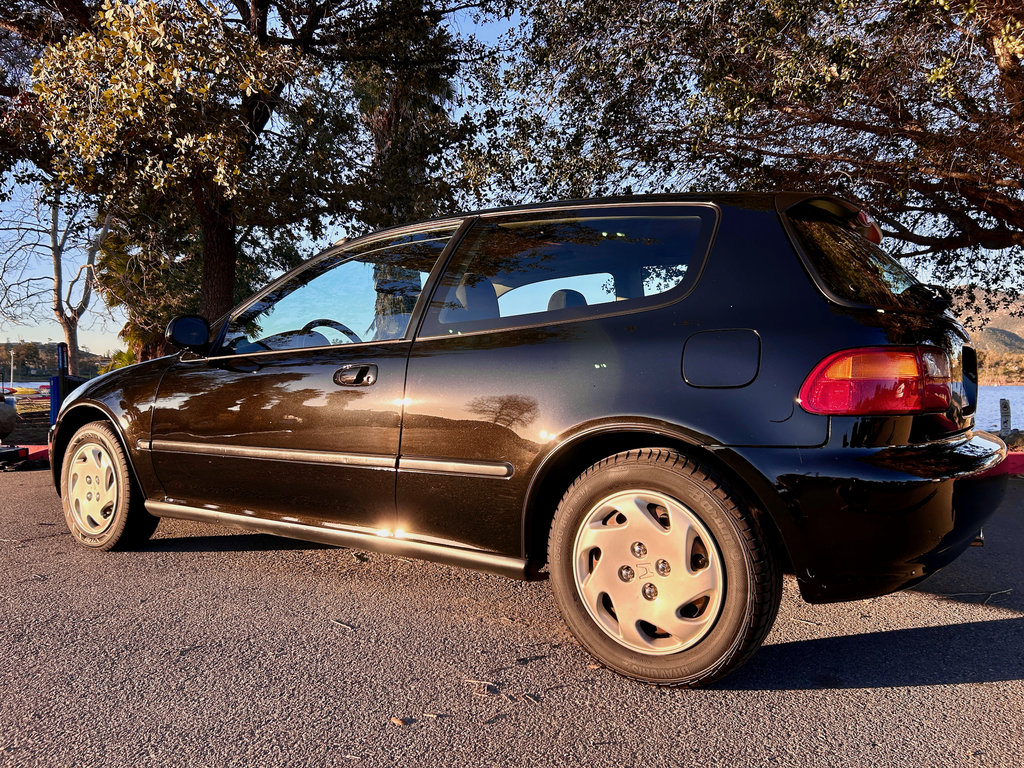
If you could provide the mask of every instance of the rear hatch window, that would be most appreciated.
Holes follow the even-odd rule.
[[[827,292],[844,303],[862,304],[883,309],[928,310],[928,298],[913,287],[921,283],[895,259],[856,230],[855,226],[842,219],[812,207],[807,207],[789,216],[790,222],[803,251]]]

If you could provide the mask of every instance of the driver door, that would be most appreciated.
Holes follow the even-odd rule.
[[[233,314],[209,357],[182,356],[162,379],[154,411],[151,446],[155,469],[170,504],[289,522],[364,530],[390,528],[392,520],[406,367],[410,345],[408,323],[425,281],[453,231],[449,229],[409,234],[352,251],[330,252],[286,276]]]

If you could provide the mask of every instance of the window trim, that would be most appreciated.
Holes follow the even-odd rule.
[[[414,339],[420,341],[461,338],[486,334],[507,332],[547,326],[590,321],[602,318],[623,316],[658,309],[684,300],[695,290],[703,274],[716,239],[722,216],[720,205],[712,202],[684,201],[646,201],[633,203],[602,203],[590,205],[559,205],[498,211],[483,213],[467,221],[459,235],[459,241],[447,256],[444,269],[432,287],[429,301],[423,302],[420,321]],[[539,320],[455,333],[438,333],[422,334],[422,327],[437,292],[441,286],[441,278],[447,274],[452,260],[471,226],[478,221],[529,215],[579,211],[598,211],[604,209],[628,209],[649,207],[691,209],[697,208],[710,210],[714,216],[703,254],[695,251],[693,264],[696,268],[693,278],[686,290],[680,294],[659,302],[613,309],[620,302],[611,302],[593,307],[609,307],[604,311],[589,313],[584,316]],[[657,295],[672,294],[673,289]],[[627,305],[631,302],[621,302]]]

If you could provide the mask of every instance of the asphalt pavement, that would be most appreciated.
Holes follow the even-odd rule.
[[[677,766],[1021,766],[1024,741],[1024,481],[1018,480],[986,530],[986,547],[976,548],[914,590],[871,600],[825,606],[806,605],[788,576],[779,618],[765,645],[748,665],[709,691],[647,687],[596,667],[560,622],[546,583],[528,583],[390,556],[319,546],[181,521],[163,520],[153,542],[140,552],[96,553],[72,544],[47,472],[0,473],[0,766],[189,766]]]

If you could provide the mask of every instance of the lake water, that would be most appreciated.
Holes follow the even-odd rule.
[[[1024,385],[1006,385],[1002,386],[979,386],[979,399],[976,417],[976,426],[980,429],[998,432],[1000,420],[999,400],[1005,399],[1009,400],[1011,411],[1011,427],[1018,429],[1024,429]]]

